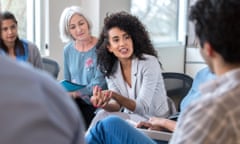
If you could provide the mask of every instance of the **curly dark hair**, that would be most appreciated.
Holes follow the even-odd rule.
[[[219,53],[227,63],[240,63],[240,39],[240,25],[240,21],[239,17],[240,11],[240,0],[199,0],[195,5],[191,7],[190,16],[189,14],[189,19],[194,22],[195,26],[195,30],[196,34],[199,39],[202,48],[205,41],[209,42],[215,51]]]
[[[117,60],[117,57],[113,54],[108,51],[107,46],[109,43],[109,30],[115,27],[117,27],[122,30],[126,32],[132,38],[133,44],[133,55],[142,60],[144,60],[143,54],[146,54],[151,55],[157,57],[157,53],[152,44],[147,31],[144,26],[137,17],[123,11],[115,13],[106,16],[104,20],[104,25],[97,44],[96,46],[97,52],[97,57],[98,55],[97,61],[100,67],[101,72],[102,72],[108,77],[113,74],[116,70],[115,64]]]

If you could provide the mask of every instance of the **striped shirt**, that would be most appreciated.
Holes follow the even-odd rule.
[[[220,144],[240,144],[240,69],[237,69],[230,71],[216,79],[206,83],[200,87],[202,95],[200,99],[192,103],[181,115],[177,124],[177,127],[170,142],[172,144]]]

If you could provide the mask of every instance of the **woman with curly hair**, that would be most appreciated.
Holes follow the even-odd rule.
[[[165,117],[169,116],[171,114],[171,110],[166,93],[161,72],[161,65],[158,59],[157,54],[150,40],[148,33],[143,25],[138,18],[126,12],[118,12],[107,16],[104,21],[104,26],[97,44],[97,50],[98,62],[100,69],[106,76],[108,86],[108,90],[103,91],[100,87],[96,86],[93,91],[93,96],[91,97],[91,101],[94,106],[102,108],[104,110],[99,111],[92,122],[92,126],[101,119],[109,115],[117,115],[125,119],[130,119],[134,121],[145,120],[152,116]]]

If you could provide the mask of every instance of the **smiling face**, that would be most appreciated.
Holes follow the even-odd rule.
[[[69,31],[74,40],[85,40],[87,37],[88,39],[90,35],[88,22],[86,20],[83,16],[76,14],[75,15],[74,14],[70,20],[69,25]]]
[[[133,54],[133,42],[131,36],[124,31],[119,29],[118,27],[114,27],[110,29],[108,33],[109,37],[109,45],[107,47],[110,53],[111,51],[119,60],[124,59],[131,59],[131,58]]]
[[[15,21],[11,19],[5,19],[7,20],[2,20],[1,27],[1,37],[4,43],[7,44],[11,43],[15,43],[15,41],[17,37],[18,34],[17,25]]]

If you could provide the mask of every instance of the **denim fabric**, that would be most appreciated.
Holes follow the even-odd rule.
[[[131,126],[125,121],[118,117],[114,116],[109,116],[111,117],[106,118],[101,121],[98,122],[89,132],[86,136],[86,143],[89,144],[158,144],[150,138],[145,135],[133,127]]]

